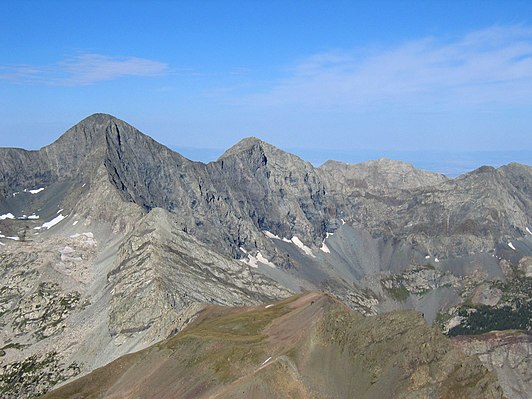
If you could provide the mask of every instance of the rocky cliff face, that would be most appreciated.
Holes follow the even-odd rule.
[[[477,336],[464,336],[453,338],[453,344],[468,354],[477,356],[487,368],[496,374],[506,396],[510,398],[520,398],[524,399],[530,397],[530,392],[532,392],[532,380],[530,376],[530,370],[532,366],[532,337],[530,333],[508,332],[495,332]]]
[[[351,164],[334,161],[328,161],[318,168],[319,173],[325,175],[326,179],[334,182],[333,189],[338,192],[349,193],[355,188],[372,192],[383,192],[400,189],[404,190],[436,185],[444,182],[450,179],[443,175],[417,169],[410,164],[403,162],[383,158],[378,160],[365,162],[358,164]]]
[[[103,164],[107,172],[106,178],[118,192],[124,201],[132,202],[147,210],[161,206],[180,217],[180,228],[235,259],[245,256],[241,249],[260,252],[275,263],[285,267],[291,265],[262,232],[267,231],[282,238],[298,237],[301,242],[311,248],[319,248],[327,233],[333,233],[344,221],[368,230],[373,236],[404,241],[423,254],[445,258],[493,251],[500,245],[526,236],[530,213],[530,192],[531,168],[523,165],[509,165],[499,170],[483,168],[454,180],[450,180],[441,175],[417,170],[407,164],[385,160],[352,165],[329,162],[317,169],[295,156],[282,151],[257,139],[245,139],[226,152],[218,161],[206,165],[190,161],[154,141],[127,124],[110,116],[98,114],[86,119],[71,129],[53,144],[37,152],[7,150],[0,166],[4,198],[24,189],[70,180],[83,184],[91,179]]]
[[[283,152],[257,139],[246,139],[227,152],[216,162],[206,165],[192,162],[140,135],[124,133],[120,136],[115,134],[109,142],[110,148],[106,164],[112,181],[125,200],[133,201],[147,209],[162,207],[179,216],[181,229],[197,237],[223,252],[237,258],[244,256],[241,246],[247,250],[261,250],[275,257],[277,253],[269,240],[262,234],[262,230],[271,230],[283,236],[299,235],[313,243],[321,242],[325,229],[324,215],[327,211],[324,186],[311,165],[292,155]]]
[[[242,306],[248,304],[265,302],[288,296],[290,292],[253,270],[243,263],[232,260],[211,250],[198,242],[195,238],[175,228],[176,217],[157,207],[138,222],[137,226],[121,245],[119,252],[112,268],[108,273],[108,281],[113,286],[109,307],[109,330],[112,336],[117,336],[119,340],[124,340],[130,335],[140,331],[148,333],[155,340],[169,334],[168,327],[173,325],[178,318],[179,312],[195,303],[212,303],[229,306]],[[135,307],[131,307],[131,298],[137,298]]]
[[[45,147],[38,151],[27,151],[19,149],[11,149],[1,148],[2,156],[0,162],[0,193],[3,198],[8,197],[16,192],[21,192],[25,189],[49,185],[60,180],[64,181],[83,176],[88,177],[94,171],[94,165],[99,163],[104,147],[105,133],[111,117],[101,114],[95,114],[85,119],[70,129],[51,145]]]
[[[402,189],[399,183],[392,189],[386,189],[384,184],[375,189],[355,186],[342,187],[336,193],[346,197],[348,205],[342,205],[347,219],[370,230],[373,234],[391,237],[408,242],[419,251],[440,258],[469,255],[481,252],[494,252],[497,245],[527,236],[526,228],[529,222],[530,197],[522,189],[526,190],[526,185],[514,186],[506,171],[513,168],[509,166],[506,170],[497,170],[493,168],[483,168],[453,180],[440,180],[432,175],[427,181],[430,186],[418,186],[414,188]],[[530,167],[525,167],[527,179],[532,177]]]

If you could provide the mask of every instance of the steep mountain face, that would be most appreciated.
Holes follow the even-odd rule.
[[[471,255],[480,252],[493,252],[497,245],[509,240],[526,236],[526,229],[530,215],[530,196],[521,189],[527,190],[526,185],[514,186],[507,177],[505,170],[497,170],[493,168],[485,167],[453,180],[445,180],[439,184],[408,189],[402,189],[398,183],[395,189],[386,189],[386,183],[375,189],[352,186],[342,187],[333,194],[345,196],[347,204],[343,208],[347,219],[369,230],[373,234],[407,241],[421,253],[442,258]],[[522,170],[528,172],[523,180],[530,179],[530,167],[523,166]],[[431,185],[439,179],[432,177],[427,180]]]
[[[273,231],[280,237],[302,236],[314,245],[320,243],[327,228],[327,221],[335,218],[333,205],[326,197],[326,185],[319,177],[312,165],[295,156],[282,151],[255,138],[250,138],[242,141],[222,155],[213,166],[219,166],[223,174],[232,178],[226,179],[232,192],[239,196],[238,201],[260,230]]]
[[[532,182],[531,184],[532,171],[529,166],[523,165],[516,163],[510,163],[510,164],[503,166],[499,169],[513,186],[519,191],[525,194],[522,198],[524,202],[530,204],[530,199],[532,196]]]
[[[380,160],[352,166],[331,161],[318,168],[256,138],[243,139],[214,162],[207,164],[190,161],[112,116],[97,113],[80,122],[52,144],[38,151],[0,149],[0,358],[1,363],[0,390],[3,397],[29,397],[164,338],[185,326],[203,302],[236,307],[280,299],[300,290],[322,290],[332,294],[360,313],[372,315],[396,309],[415,309],[448,332],[453,328],[468,328],[471,317],[486,303],[495,314],[511,309],[508,314],[528,315],[532,237],[531,213],[532,167],[513,163],[497,169],[484,167],[453,180],[440,175],[418,170],[403,162]],[[507,397],[514,395],[503,385]]]
[[[449,180],[441,175],[416,170],[407,164],[385,160],[374,161],[359,165],[351,165],[329,162],[317,169],[300,159],[254,138],[244,140],[228,151],[218,161],[206,165],[190,161],[154,141],[127,124],[109,116],[98,114],[86,119],[71,129],[55,143],[38,152],[8,150],[0,165],[4,198],[25,188],[74,180],[82,184],[93,179],[103,163],[107,172],[107,179],[125,201],[138,204],[145,210],[161,207],[179,216],[182,229],[226,254],[236,258],[245,257],[242,247],[247,251],[260,251],[276,265],[290,267],[292,262],[261,232],[268,231],[277,236],[290,240],[295,236],[309,248],[318,248],[328,233],[333,233],[344,221],[369,231],[374,237],[407,242],[421,254],[445,258],[492,251],[500,244],[525,236],[529,218],[531,168],[523,165],[509,165],[503,169],[483,168],[455,180]]]
[[[500,171],[489,167],[451,181],[441,175],[416,170],[407,164],[383,160],[352,166],[329,163],[318,169],[296,157],[254,138],[246,139],[231,148],[216,162],[205,165],[189,161],[136,132],[127,131],[121,135],[109,135],[106,165],[113,182],[126,200],[133,201],[146,208],[161,207],[182,216],[182,229],[236,258],[245,256],[240,249],[260,251],[276,265],[290,267],[292,263],[259,232],[268,231],[279,237],[290,239],[295,236],[308,247],[319,247],[328,233],[333,233],[345,220],[369,231],[373,236],[407,241],[419,252],[443,258],[493,251],[498,244],[526,234],[530,206],[529,188],[523,183],[530,180],[530,167],[509,167]]]
[[[382,398],[386,397],[405,398],[439,397],[444,398],[502,398],[502,392],[493,375],[481,366],[479,361],[465,356],[457,350],[438,332],[427,327],[420,316],[412,312],[400,312],[378,317],[366,318],[351,311],[327,295],[312,293],[289,298],[285,301],[256,308],[228,309],[209,307],[200,312],[197,319],[181,333],[147,349],[117,360],[109,365],[44,396],[44,398],[70,398],[169,397],[192,398],[216,397],[225,398],[324,398],[328,397],[343,398]]]
[[[50,182],[52,177],[47,169],[45,164],[35,151],[27,151],[20,149],[12,149],[0,148],[0,189],[1,197],[4,198],[16,192],[19,187],[31,187],[42,182]],[[29,169],[34,173],[27,173]]]
[[[147,209],[162,207],[179,216],[182,230],[194,235],[223,252],[238,258],[245,255],[240,248],[256,249],[255,243],[260,243],[262,250],[275,255],[274,246],[262,235],[262,230],[273,230],[290,236],[299,234],[315,242],[320,242],[324,232],[324,213],[328,210],[324,197],[325,189],[311,165],[292,155],[283,152],[257,139],[246,139],[227,152],[216,162],[206,165],[189,161],[139,134],[128,135],[114,135],[115,141],[111,141],[106,166],[113,182],[125,200],[133,201]]]
[[[112,148],[107,143],[110,137],[117,133],[118,126],[134,130],[131,126],[108,115],[96,114],[85,119],[70,129],[54,143],[37,151],[27,151],[16,149],[1,149],[5,155],[0,162],[0,190],[3,194],[0,199],[0,213],[4,214],[11,213],[15,219],[26,219],[16,225],[26,224],[30,230],[56,217],[59,209],[68,212],[76,212],[76,216],[114,224],[114,230],[125,229],[127,215],[133,213],[138,217],[142,210],[131,204],[123,203],[105,168],[104,162]],[[14,226],[8,221],[2,230],[15,237],[20,231],[20,226]],[[34,219],[23,216],[34,215]]]
[[[16,192],[21,192],[25,189],[37,186],[46,186],[60,180],[64,181],[79,177],[79,175],[89,176],[95,170],[91,166],[98,162],[102,152],[105,148],[105,131],[108,127],[110,117],[102,114],[96,114],[85,119],[70,129],[55,142],[37,151],[28,151],[17,149],[11,149],[1,148],[2,154],[0,162],[0,192],[4,198]],[[117,120],[115,123],[124,123]]]

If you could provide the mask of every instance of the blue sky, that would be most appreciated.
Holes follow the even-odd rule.
[[[455,173],[442,167],[447,162],[473,167],[485,163],[498,164],[515,160],[531,164],[532,150],[532,1],[290,1],[45,1],[1,1],[0,10],[0,145],[36,149],[53,141],[70,126],[94,112],[107,112],[127,121],[159,141],[190,156],[207,160],[241,139],[252,135],[318,163],[332,157],[353,162],[383,156],[396,157],[420,166]]]

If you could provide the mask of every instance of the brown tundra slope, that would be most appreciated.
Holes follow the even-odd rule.
[[[256,307],[228,308],[211,305],[204,308],[190,325],[180,333],[147,349],[122,357],[106,366],[45,395],[43,399],[66,398],[277,398],[502,398],[503,394],[493,374],[483,367],[478,359],[467,356],[453,347],[449,340],[436,330],[427,326],[422,317],[414,311],[398,311],[379,316],[365,317],[348,309],[345,305],[326,294],[313,292],[296,295],[280,302]]]

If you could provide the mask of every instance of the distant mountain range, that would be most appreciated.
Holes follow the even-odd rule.
[[[96,113],[74,126],[52,144],[37,151],[0,148],[0,315],[1,395],[7,398],[32,397],[114,361],[127,362],[127,378],[114,371],[88,375],[50,397],[93,397],[136,397],[164,377],[154,374],[144,388],[126,389],[146,365],[134,360],[143,355],[159,364],[161,359],[153,356],[165,339],[183,346],[196,327],[208,335],[217,322],[189,325],[193,319],[238,311],[204,306],[253,306],[287,298],[301,291],[328,292],[314,295],[322,310],[315,323],[322,323],[339,299],[355,312],[340,319],[367,316],[368,327],[392,322],[396,316],[418,326],[416,339],[408,338],[408,351],[424,353],[423,370],[402,364],[397,370],[378,356],[372,359],[371,386],[343,385],[336,379],[369,378],[355,369],[331,377],[338,390],[332,397],[349,397],[353,389],[363,389],[367,397],[385,397],[399,391],[406,397],[527,397],[530,389],[530,334],[532,274],[532,166],[514,163],[497,168],[485,166],[453,179],[437,173],[420,170],[407,163],[383,159],[356,164],[329,161],[318,167],[256,138],[243,139],[211,163],[194,162],[160,144],[118,118]],[[287,391],[265,391],[266,381],[278,381],[304,398],[314,391],[319,398],[332,386],[330,381],[312,383],[320,354],[313,349],[314,326],[281,350],[264,372],[249,374],[256,365],[241,358],[227,370],[170,368],[181,390],[192,372],[197,374],[198,391],[187,391],[186,398],[220,392],[221,397],[249,397],[251,391],[262,397],[290,397]],[[504,329],[505,338],[481,335],[482,340],[453,338],[456,347],[480,359],[493,375],[472,360],[459,360],[449,340],[423,324],[422,317],[449,336],[476,335]],[[367,352],[337,351],[339,347],[324,349],[331,362],[350,362],[348,355],[360,360],[374,352],[369,342]],[[248,341],[254,332],[282,323],[266,312],[267,323],[236,325]],[[194,347],[215,357],[224,354],[197,340],[183,352],[194,354]],[[326,339],[353,341],[351,327],[344,326]],[[433,339],[445,342],[437,355],[418,346]],[[393,332],[375,329],[385,344],[379,351],[394,343]],[[467,364],[462,383],[452,374],[459,363]],[[294,373],[282,380],[276,370],[288,367]],[[412,313],[386,313],[408,308],[420,312],[417,320]],[[107,387],[99,394],[87,393],[94,385]],[[514,359],[500,366],[497,359],[502,355]],[[443,358],[450,369],[437,371]],[[127,355],[145,349],[142,355]],[[181,361],[169,355],[168,362]],[[183,356],[183,364],[194,360]],[[125,378],[119,386],[114,379]]]
[[[528,149],[506,151],[502,150],[473,150],[469,151],[435,150],[386,150],[364,149],[311,149],[294,147],[287,150],[308,161],[317,167],[329,160],[335,160],[347,163],[360,163],[384,157],[390,159],[407,160],[417,168],[443,174],[452,178],[462,175],[483,165],[490,165],[498,167],[513,162],[529,164],[532,157],[532,150]],[[192,147],[186,146],[171,146],[170,148],[192,160],[206,163],[215,161],[226,149]]]

